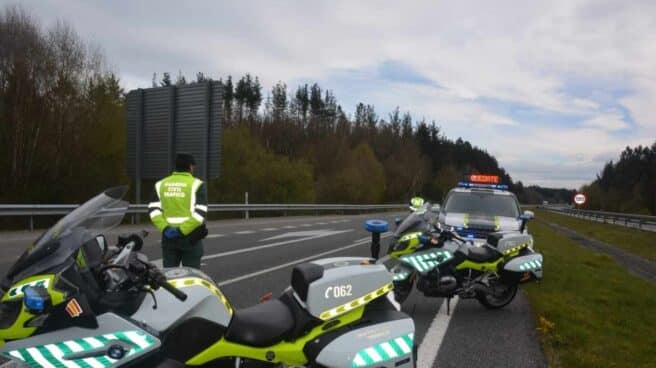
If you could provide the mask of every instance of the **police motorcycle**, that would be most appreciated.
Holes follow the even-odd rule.
[[[368,366],[415,367],[414,326],[412,319],[394,307],[392,292],[392,275],[381,265],[372,264],[361,258],[340,258],[322,259],[298,265],[292,271],[291,285],[277,298],[243,309],[234,309],[214,281],[201,271],[187,268],[158,269],[139,251],[143,243],[143,234],[120,236],[117,245],[109,245],[104,233],[120,224],[128,208],[128,203],[122,200],[128,188],[116,187],[99,194],[60,220],[25,251],[2,279],[0,296],[0,355],[22,367],[181,367],[185,366],[230,367],[308,366],[319,367],[363,367]]]
[[[426,296],[447,298],[447,303],[454,295],[464,299],[471,298],[475,299],[489,309],[502,308],[513,300],[521,283],[541,280],[542,274],[543,255],[533,250],[533,237],[523,231],[530,216],[520,216],[522,223],[520,231],[507,231],[490,233],[484,246],[475,246],[472,241],[461,237],[452,229],[443,228],[433,216],[427,215],[430,211],[431,205],[426,203],[424,211],[416,211],[408,216],[397,226],[388,249],[388,254],[378,262],[388,265],[393,274],[395,298],[400,303],[404,303],[414,286]]]

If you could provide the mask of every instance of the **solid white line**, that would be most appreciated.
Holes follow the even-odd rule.
[[[451,301],[451,313],[447,316],[446,309],[446,298],[443,302],[425,335],[418,349],[417,368],[428,368],[433,367],[436,358],[441,345],[458,302],[458,298],[456,295]]]
[[[299,259],[279,265],[241,276],[223,281],[218,283],[219,286],[224,286],[257,276],[281,269],[294,265],[305,262],[331,254],[343,251],[363,244],[366,242],[360,241],[361,242],[356,242],[349,245],[313,255],[311,256]],[[390,234],[386,234],[381,236],[381,238],[385,238],[392,235]]]

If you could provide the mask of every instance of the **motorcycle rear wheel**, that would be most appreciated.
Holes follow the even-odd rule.
[[[498,309],[503,307],[507,305],[513,301],[518,289],[518,284],[508,285],[504,284],[500,282],[496,281],[490,286],[495,292],[492,294],[479,294],[476,298],[482,305],[489,309]]]

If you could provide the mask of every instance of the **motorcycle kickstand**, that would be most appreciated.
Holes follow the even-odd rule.
[[[450,314],[450,305],[451,297],[447,297],[446,303],[447,309],[447,316],[451,315]]]

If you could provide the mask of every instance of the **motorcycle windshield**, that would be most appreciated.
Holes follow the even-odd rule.
[[[71,258],[80,247],[88,241],[120,224],[130,204],[122,199],[128,188],[124,186],[109,189],[99,194],[77,208],[61,219],[53,226],[44,232],[21,256],[9,270],[2,283],[3,290],[15,282],[27,277],[45,272],[50,269],[64,263]]]
[[[416,210],[412,212],[399,224],[394,233],[394,237],[399,237],[404,234],[411,231],[421,231],[417,230],[422,224],[425,220],[425,216],[429,213],[429,203],[425,203],[421,208]]]

